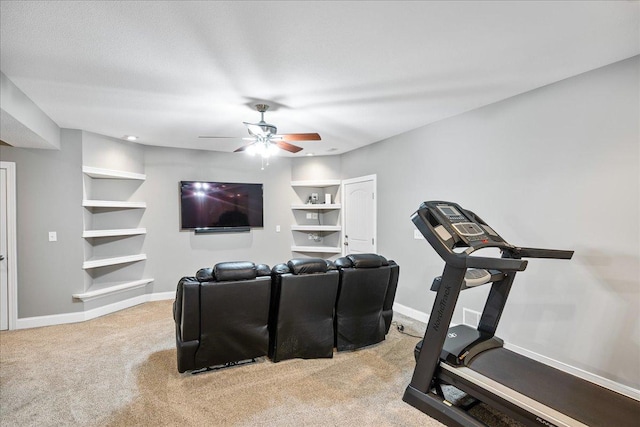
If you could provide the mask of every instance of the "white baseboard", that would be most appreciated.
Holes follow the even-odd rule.
[[[163,292],[161,293],[146,294],[90,310],[78,312],[25,318],[19,318],[16,322],[16,329],[24,329],[64,324],[81,322],[93,319],[147,302],[154,301],[166,300],[175,298],[175,292]]]
[[[411,318],[426,324],[428,322],[429,314],[416,310],[398,303],[394,301],[393,307],[393,311]]]
[[[504,347],[509,350],[539,362],[575,376],[600,386],[636,400],[640,400],[640,390],[636,389],[578,368],[539,354],[513,344],[505,343]],[[398,313],[424,323],[428,323],[429,314],[416,310],[398,303],[394,303],[393,310]]]

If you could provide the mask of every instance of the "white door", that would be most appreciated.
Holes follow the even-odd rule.
[[[7,171],[3,167],[0,171],[0,330],[7,330],[9,321],[8,311],[8,285],[7,240]]]
[[[376,222],[376,175],[361,177],[342,181],[343,187],[343,213],[344,235],[344,255],[355,253],[377,253]]]
[[[15,329],[17,306],[17,256],[16,233],[16,174],[15,163],[0,161],[0,278],[0,330]]]

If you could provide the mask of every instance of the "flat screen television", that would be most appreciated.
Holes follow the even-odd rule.
[[[222,231],[238,229],[248,229],[252,227],[263,227],[263,185],[252,183],[236,183],[189,181],[180,181],[181,210],[181,229],[194,229],[198,231]]]

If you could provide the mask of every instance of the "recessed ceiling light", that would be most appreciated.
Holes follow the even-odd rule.
[[[307,153],[306,156],[314,156],[314,153],[310,152],[311,153]]]
[[[326,151],[329,152],[337,151],[337,148],[334,147],[329,149]]]
[[[129,135],[125,135],[124,138],[125,139],[129,141],[135,141],[139,138],[137,136]]]

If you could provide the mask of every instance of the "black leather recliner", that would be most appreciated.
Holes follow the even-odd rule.
[[[272,268],[273,279],[272,283],[271,314],[269,325],[270,335],[269,356],[273,362],[295,358],[333,358],[334,335],[333,322],[333,312],[338,286],[339,274],[332,262],[317,258],[307,258],[305,259],[292,259],[286,264],[278,264]]]
[[[385,335],[389,332],[393,317],[393,305],[395,298],[399,276],[399,267],[396,262],[392,260],[387,260],[390,268],[390,278],[384,302],[383,307],[382,315],[385,323]]]
[[[271,285],[271,272],[268,266],[263,264],[257,265],[251,262],[225,262],[216,264],[213,268],[200,269],[194,277],[183,277],[178,284],[173,310],[176,329],[177,363],[179,372],[193,370],[245,360],[267,355],[269,339],[268,326]]]
[[[381,342],[384,338],[389,329],[393,313],[392,309],[397,283],[399,268],[393,261],[389,262],[382,256],[375,254],[351,254],[345,257],[339,258],[335,263],[340,273],[340,283],[335,312],[335,326],[336,346],[338,351],[353,350]]]

